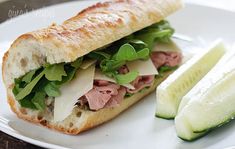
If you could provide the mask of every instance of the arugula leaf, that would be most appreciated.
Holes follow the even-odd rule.
[[[131,93],[128,93],[128,91],[125,95],[125,97],[128,97],[126,98],[133,96],[135,94]]]
[[[163,21],[160,22],[152,25],[151,26],[144,29],[135,33],[135,38],[141,40],[147,44],[149,49],[152,49],[153,46],[155,41],[168,42],[170,41],[170,37],[173,35],[174,31],[173,27],[172,29],[168,21],[163,20]]]
[[[121,61],[132,61],[136,59],[138,58],[136,57],[138,57],[136,52],[133,46],[129,44],[125,44],[121,46],[117,53],[115,57],[116,60]]]
[[[77,69],[79,68],[82,63],[83,59],[83,57],[79,58],[73,62],[72,61],[71,66]],[[64,66],[63,65],[63,67],[64,67]]]
[[[149,87],[146,87],[144,88],[139,91],[140,93],[144,93],[145,91],[149,89]]]
[[[111,57],[111,55],[107,53],[100,51],[94,51],[92,52],[87,55],[89,58],[96,59],[100,61],[102,61],[104,59],[110,59]]]
[[[135,49],[139,50],[147,47],[148,45],[144,42],[142,40],[136,39],[132,39],[127,42],[130,43]]]
[[[144,60],[149,58],[150,50],[147,48],[145,48],[137,52],[138,59],[144,59]]]
[[[19,84],[15,84],[15,85],[12,91],[15,96],[23,89],[19,87]]]
[[[152,30],[152,31],[139,36],[137,37],[140,39],[145,42],[148,46],[149,49],[152,49],[153,45],[155,40],[158,40],[163,42],[167,42],[169,41],[172,34],[173,34],[172,30],[168,29],[162,30],[163,31],[158,30],[154,29],[156,30]]]
[[[172,67],[170,66],[163,66],[161,67],[160,67],[158,71],[159,71],[159,74],[161,74],[168,71],[173,70],[175,70],[179,67],[177,66]]]
[[[14,80],[15,84],[20,84],[22,82],[21,78],[15,78]]]
[[[41,111],[43,111],[44,110],[46,106],[45,101],[46,93],[44,92],[36,92],[33,98],[32,97],[32,102],[37,109]]]
[[[31,92],[35,92],[33,93],[40,91],[38,92],[44,91],[44,88],[48,83],[49,82],[45,77],[44,75],[40,80],[35,86]]]
[[[61,95],[61,93],[58,86],[53,82],[49,82],[44,88],[44,90],[49,97],[57,97]]]
[[[63,76],[62,81],[56,81],[55,84],[59,86],[60,86],[65,83],[71,81],[74,77],[77,70],[78,69],[76,69],[72,67],[68,69],[69,70],[65,72],[67,72],[67,76]]]
[[[130,42],[128,43],[144,46],[142,47],[146,47],[148,45],[141,40],[137,39],[132,39],[128,41]]]
[[[33,70],[29,72],[22,78],[22,82],[23,81],[27,83],[29,83],[32,79],[34,75],[36,72],[36,70]]]
[[[174,33],[174,29],[173,29],[170,24],[167,20],[163,20],[159,22],[152,25],[151,27],[153,28],[157,28],[161,30],[168,29],[169,29],[173,30]]]
[[[118,84],[123,85],[123,84],[127,84],[133,81],[138,77],[139,73],[138,71],[130,71],[132,72],[128,72],[127,74],[119,74],[115,76]]]
[[[31,93],[31,92],[35,86],[40,80],[44,75],[45,73],[43,70],[39,75],[32,80],[29,84],[26,84],[28,85],[24,88],[15,96],[16,100],[21,100],[22,99]]]
[[[106,59],[102,61],[101,60],[100,67],[103,72],[108,72],[117,70],[119,68],[125,64],[127,62],[123,61],[110,60],[106,60]]]
[[[62,76],[67,76],[66,72],[64,70],[64,63],[59,63],[61,64],[54,64],[47,67],[46,67],[44,71],[45,71],[45,77],[50,81],[60,81],[62,80]]]
[[[126,84],[122,82],[128,82],[128,83],[132,81],[138,76],[135,72],[131,72],[128,74],[122,75],[118,75],[117,70],[122,66],[126,64],[126,61],[131,61],[139,59],[148,59],[149,57],[149,52],[150,52],[148,48],[145,48],[136,52],[135,48],[130,44],[123,44],[119,49],[117,53],[113,56],[111,60],[103,59],[105,60],[101,61],[100,66],[101,69],[107,76],[112,77],[116,79],[118,84]]]
[[[149,58],[149,52],[150,52],[148,48],[145,48],[136,52],[135,48],[132,45],[128,44],[123,44],[125,45],[121,46],[118,52],[115,57],[115,60],[122,61],[133,61],[139,59],[145,59]]]
[[[31,99],[33,98],[33,94],[31,94],[27,96],[23,99],[18,101],[21,106],[25,108],[29,108],[34,110],[38,110],[37,109],[33,103],[32,103]]]

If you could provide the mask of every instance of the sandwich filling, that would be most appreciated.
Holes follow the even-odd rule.
[[[169,44],[172,42],[171,37],[174,32],[174,30],[167,21],[162,21],[152,25],[111,44],[96,50],[84,56],[79,58],[75,61],[70,63],[47,64],[36,70],[31,71],[19,78],[15,79],[15,85],[13,89],[13,93],[16,99],[22,107],[37,110],[44,111],[48,105],[47,101],[53,99],[54,118],[60,121],[67,117],[75,105],[83,109],[95,111],[105,108],[109,108],[117,106],[127,97],[131,96],[136,93],[144,91],[147,88],[153,85],[156,76],[161,76],[163,72],[175,69],[181,63],[182,57],[180,51],[164,50],[159,49],[159,45]],[[58,113],[64,113],[64,116],[58,116]]]

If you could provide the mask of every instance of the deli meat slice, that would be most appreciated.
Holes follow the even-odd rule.
[[[109,85],[103,86],[95,86],[94,89],[103,94],[108,94],[114,96],[112,95],[117,95],[118,94],[118,90],[120,87],[121,86],[116,84],[110,83]]]
[[[125,74],[129,72],[129,70],[127,66],[125,65],[124,65],[120,67],[118,71],[119,74]]]
[[[138,92],[142,89],[146,87],[148,87],[152,85],[154,81],[155,76],[153,75],[150,75],[146,76],[140,76],[135,79],[131,84],[135,87],[135,90],[127,89],[127,92],[130,93],[134,93]]]
[[[167,51],[168,52],[159,51],[158,52],[154,52],[151,54],[151,58],[156,68],[158,68],[162,66],[169,66],[173,67],[178,65],[180,64],[182,60],[182,56],[181,53],[177,52],[173,52]]]
[[[118,106],[124,98],[124,97],[126,93],[126,88],[125,87],[121,87],[118,91],[118,94],[114,96],[112,96],[110,100],[109,100],[105,106],[105,108],[108,108]]]
[[[109,81],[103,80],[95,80],[95,85],[100,86],[102,86],[109,85]]]
[[[94,89],[90,90],[85,96],[88,102],[89,106],[91,110],[98,110],[104,107],[107,102],[108,102],[111,97],[111,96],[112,95],[99,92],[95,87]]]
[[[119,87],[121,86],[107,81],[96,80],[94,84],[94,86],[92,90],[91,90],[83,96],[83,98],[79,100],[87,101],[90,109],[93,110],[97,110],[101,109],[105,107],[112,107],[116,106],[121,102],[124,97],[126,93],[126,89],[123,87]]]

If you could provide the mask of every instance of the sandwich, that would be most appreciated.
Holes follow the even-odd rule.
[[[54,24],[46,28],[24,34],[17,38],[3,57],[2,71],[4,83],[7,90],[7,98],[12,111],[16,113],[19,118],[54,129],[67,134],[76,134],[94,127],[114,118],[123,111],[150,93],[155,90],[156,86],[180,65],[182,57],[180,50],[171,50],[171,46],[175,45],[171,38],[174,32],[168,21],[163,20],[169,15],[183,7],[181,0],[115,0],[110,2],[98,3],[81,11],[75,16],[67,20],[60,25]]]

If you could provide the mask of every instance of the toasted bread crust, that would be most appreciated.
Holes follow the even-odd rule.
[[[15,40],[8,51],[8,56],[5,57],[4,61],[3,69],[4,83],[8,86],[14,83],[14,78],[18,78],[31,70],[38,68],[45,63],[49,63],[51,64],[63,62],[70,62],[90,52],[120,39],[132,33],[155,23],[158,22],[177,10],[183,6],[181,0],[114,0],[110,2],[99,3],[82,11],[75,16],[69,19],[60,25],[53,24],[47,28],[42,29],[24,34]]]
[[[122,112],[129,108],[131,106],[135,103],[155,90],[155,88],[172,72],[167,72],[169,73],[164,74],[164,77],[156,79],[154,85],[152,86],[144,92],[139,92],[128,98],[125,98],[119,106],[112,108],[107,108],[96,111],[88,111],[82,110],[77,107],[75,107],[72,114],[62,122],[56,123],[51,119],[45,119],[45,117],[37,112],[36,112],[32,114],[30,109],[21,108],[16,101],[12,95],[10,88],[8,91],[8,102],[12,110],[16,113],[19,118],[26,120],[30,122],[44,126],[48,128],[56,130],[62,132],[66,134],[76,135],[83,131],[84,131],[97,126],[114,118]],[[79,112],[84,116],[76,118],[77,112]],[[75,121],[77,118],[77,121],[81,121],[78,126]],[[71,123],[75,124],[71,127]]]

